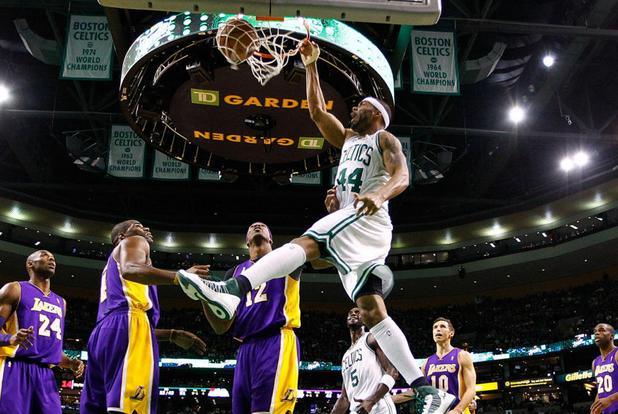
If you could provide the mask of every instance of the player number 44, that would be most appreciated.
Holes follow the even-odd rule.
[[[40,314],[39,317],[40,324],[38,332],[38,335],[46,337],[50,337],[52,331],[55,332],[57,340],[62,340],[62,330],[60,324],[60,318],[54,318],[50,325],[50,320],[45,314]]]
[[[352,171],[348,176],[347,173],[347,169],[345,168],[340,171],[339,176],[337,180],[337,184],[342,186],[342,189],[345,190],[346,183],[351,185],[351,191],[356,193],[360,192],[362,185],[363,168],[357,168]]]

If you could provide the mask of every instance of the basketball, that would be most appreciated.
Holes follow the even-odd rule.
[[[217,47],[230,63],[235,64],[239,64],[246,60],[257,48],[258,35],[254,27],[249,23],[242,19],[237,18],[230,20],[218,29],[216,37]]]

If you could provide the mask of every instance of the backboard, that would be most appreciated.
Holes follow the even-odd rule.
[[[441,0],[340,0],[336,1],[328,0],[241,0],[223,1],[215,0],[211,1],[195,0],[99,0],[100,4],[107,7],[147,10],[174,11],[180,12],[189,11],[193,12],[228,13],[239,13],[257,16],[297,16],[319,18],[334,18],[342,21],[407,25],[434,25],[438,20],[441,13]]]

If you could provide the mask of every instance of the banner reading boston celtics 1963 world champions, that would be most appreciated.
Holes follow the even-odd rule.
[[[111,131],[107,169],[108,174],[115,177],[130,178],[142,178],[144,175],[144,166],[145,142],[127,125],[112,125]]]
[[[72,79],[111,80],[111,69],[113,46],[111,33],[110,33],[106,16],[93,16],[71,15],[69,25],[61,74],[61,78]]]
[[[440,94],[459,94],[460,84],[457,63],[457,53],[454,34],[450,32],[442,32],[413,30],[411,35],[412,57],[412,78],[413,92]]]

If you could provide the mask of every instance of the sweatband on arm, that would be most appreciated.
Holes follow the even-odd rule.
[[[393,387],[395,384],[395,379],[391,376],[387,374],[384,374],[379,382],[387,386],[388,390],[390,391]]]

